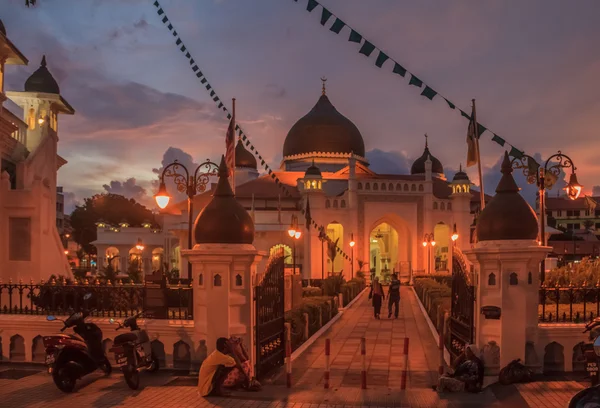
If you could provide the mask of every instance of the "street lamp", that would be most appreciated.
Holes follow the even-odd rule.
[[[351,233],[351,239],[349,243],[349,244],[351,248],[351,279],[353,279],[354,261],[354,248],[355,244],[356,244],[354,240],[353,233]]]
[[[293,269],[293,274],[296,275],[296,262],[295,258],[296,246],[296,241],[300,239],[302,233],[298,226],[298,219],[296,215],[292,215],[291,222],[288,232],[289,235],[292,239],[293,249],[292,247]]]
[[[568,197],[572,200],[577,199],[580,195],[583,186],[578,183],[577,177],[575,172],[576,168],[573,163],[570,157],[559,151],[547,159],[543,167],[537,165],[534,159],[528,155],[524,155],[520,158],[513,158],[512,163],[513,169],[522,169],[523,173],[526,177],[529,184],[536,184],[539,189],[540,223],[540,241],[542,246],[546,246],[545,227],[546,223],[545,218],[545,189],[551,189],[558,179],[562,170],[570,168],[571,172],[567,186],[564,189]],[[541,263],[541,282],[544,283],[545,279],[545,258]],[[553,159],[557,162],[551,163]]]
[[[436,244],[433,233],[427,234],[427,232],[424,236],[422,244],[423,244],[423,246],[427,248],[428,264],[428,273],[431,274],[431,250]]]
[[[198,166],[191,176],[187,168],[176,160],[165,167],[161,175],[159,188],[157,193],[154,197],[158,206],[163,209],[167,206],[171,198],[167,191],[165,181],[165,177],[169,177],[173,179],[178,192],[187,194],[188,200],[188,249],[192,249],[193,207],[193,198],[196,194],[205,192],[209,181],[209,177],[217,175],[219,166],[207,159],[206,161]],[[192,265],[188,261],[188,278],[191,279],[192,275]]]

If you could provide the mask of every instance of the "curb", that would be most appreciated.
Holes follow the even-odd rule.
[[[326,331],[337,321],[340,319],[345,310],[349,308],[365,293],[368,288],[366,288],[358,294],[345,308],[339,309],[337,314],[328,322],[310,337],[298,348],[292,353],[291,358],[292,362],[298,358],[310,346]]]
[[[413,286],[410,287],[417,301],[417,303],[428,325],[433,336],[437,344],[437,339],[439,338],[439,334],[435,328],[430,318],[420,300]],[[451,366],[450,359],[450,355],[445,345],[444,346],[444,360],[447,366]]]

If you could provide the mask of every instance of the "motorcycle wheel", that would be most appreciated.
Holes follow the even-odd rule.
[[[139,371],[134,367],[130,365],[125,367],[124,366],[123,372],[125,380],[130,389],[135,390],[139,389],[139,384],[140,378]]]
[[[52,375],[54,382],[58,389],[66,393],[70,393],[74,390],[76,383],[77,377],[76,370],[77,368],[74,362],[70,362],[54,368]]]
[[[108,376],[110,375],[112,371],[112,367],[107,357],[105,357],[103,362],[99,364],[99,368],[103,371],[106,376]]]
[[[152,353],[151,356],[151,363],[148,369],[147,370],[148,372],[153,373],[159,370],[159,365],[160,367],[159,361],[155,353]]]

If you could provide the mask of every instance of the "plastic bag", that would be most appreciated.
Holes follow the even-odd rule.
[[[506,385],[517,383],[522,383],[529,382],[533,381],[533,374],[532,370],[531,370],[520,363],[520,358],[512,361],[505,367],[500,371],[499,376],[499,380],[501,384]]]

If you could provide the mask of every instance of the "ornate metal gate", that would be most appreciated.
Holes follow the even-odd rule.
[[[271,254],[266,270],[259,278],[255,288],[254,299],[256,303],[256,337],[255,341],[256,347],[256,365],[255,370],[256,376],[260,378],[273,369],[283,365],[285,356],[285,310],[284,295],[285,291],[284,284],[284,252],[282,248]]]
[[[446,346],[450,353],[453,360],[462,353],[466,345],[473,342],[475,303],[475,292],[472,280],[472,272],[459,248],[454,247],[453,250],[451,308],[450,322],[449,324],[450,334],[446,339]]]

